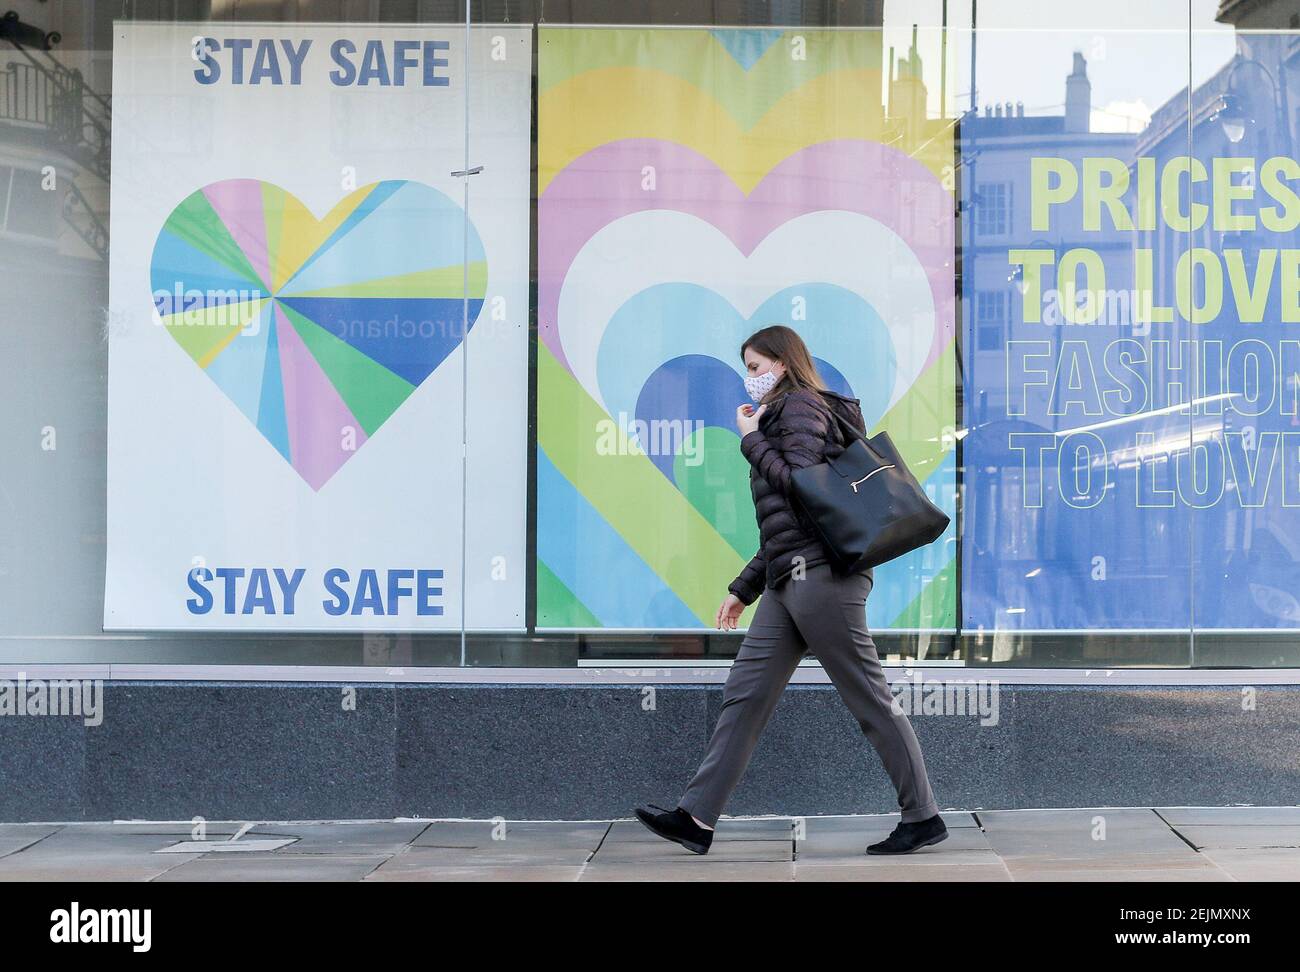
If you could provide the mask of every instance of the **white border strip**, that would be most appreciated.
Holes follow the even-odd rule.
[[[730,670],[730,660],[711,665],[669,666],[639,664],[633,661],[578,668],[527,668],[495,667],[405,668],[374,666],[284,666],[117,664],[62,665],[56,664],[0,665],[1,679],[98,679],[109,681],[296,683],[426,683],[510,685],[723,684]],[[971,666],[964,667],[886,664],[883,668],[889,682],[908,678],[910,673],[921,672],[923,681],[992,682],[1008,685],[1197,686],[1283,685],[1300,687],[1300,669],[1198,669],[1176,668],[1088,669],[1036,669]],[[796,684],[829,684],[829,678],[817,662],[803,662],[790,681]]]

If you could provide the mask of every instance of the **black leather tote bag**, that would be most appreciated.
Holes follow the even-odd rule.
[[[884,430],[869,439],[828,404],[837,423],[845,430],[843,441],[848,445],[840,455],[815,465],[794,469],[791,474],[791,487],[796,501],[812,524],[838,572],[845,573],[863,570],[886,562],[936,540],[948,527],[951,518],[930,501]]]

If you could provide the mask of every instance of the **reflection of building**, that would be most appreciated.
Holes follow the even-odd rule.
[[[1090,130],[1090,86],[1084,55],[1075,51],[1071,73],[1066,78],[1064,112],[1059,115],[1025,115],[1022,102],[985,106],[981,115],[963,118],[958,136],[964,170],[963,287],[965,313],[966,425],[975,426],[1007,414],[1005,347],[1013,321],[1021,323],[1025,284],[1022,275],[1008,263],[1009,248],[1050,248],[1057,258],[1075,246],[1096,250],[1107,267],[1106,289],[1125,294],[1133,287],[1131,261],[1117,258],[1131,247],[1130,233],[1083,231],[1080,207],[1061,207],[1053,212],[1050,230],[1039,232],[1031,227],[1029,190],[1031,158],[1045,156],[1067,159],[1081,172],[1084,157],[1133,158],[1134,135]],[[1060,320],[1058,281],[1053,269],[1042,274],[1043,319]],[[1107,301],[1097,326],[1127,326],[1129,313],[1125,302]],[[1053,340],[1066,333],[1045,329],[1038,339]]]
[[[1206,79],[1190,90],[1185,86],[1157,109],[1138,142],[1138,155],[1153,157],[1158,173],[1172,160],[1188,155],[1205,167],[1207,179],[1191,183],[1190,200],[1212,210],[1214,160],[1241,159],[1246,170],[1232,173],[1233,185],[1254,190],[1264,163],[1272,157],[1295,158],[1300,121],[1297,115],[1300,94],[1291,83],[1297,74],[1300,35],[1273,31],[1300,27],[1297,4],[1258,0],[1223,0],[1215,19],[1236,27],[1234,56],[1211,74],[1214,65],[1192,63],[1192,76]],[[1266,476],[1253,485],[1232,478],[1225,463],[1224,478],[1235,506],[1240,493],[1245,508],[1223,516],[1220,504],[1192,512],[1191,525],[1196,627],[1204,626],[1203,615],[1248,627],[1270,626],[1295,627],[1300,611],[1293,594],[1300,579],[1300,540],[1296,535],[1294,511],[1278,504],[1278,485]],[[1223,305],[1190,333],[1185,325],[1175,332],[1196,342],[1197,359],[1182,362],[1191,381],[1189,399],[1242,392],[1248,385],[1269,388],[1288,404],[1296,394],[1296,378],[1283,375],[1280,346],[1293,338],[1294,325],[1282,323],[1282,286],[1271,281],[1260,310],[1244,321],[1230,283],[1225,281]],[[1231,213],[1256,219],[1253,230],[1217,230],[1211,217],[1189,231],[1171,229],[1163,219],[1156,230],[1135,234],[1135,247],[1151,248],[1156,253],[1153,289],[1170,304],[1175,294],[1177,261],[1197,247],[1223,258],[1238,250],[1246,279],[1253,280],[1280,251],[1295,247],[1295,232],[1270,232],[1257,215],[1276,201],[1262,190],[1233,201]],[[1227,456],[1231,443],[1247,430],[1250,437],[1294,432],[1300,419],[1276,405],[1256,416],[1229,405],[1218,412],[1209,406],[1188,415],[1186,433],[1169,447],[1171,461],[1188,462],[1192,442],[1207,442],[1212,454]],[[1277,370],[1250,364],[1251,379],[1231,363],[1231,348],[1257,345]],[[1252,594],[1222,604],[1219,592],[1226,578]],[[1190,305],[1198,307],[1207,290],[1198,276],[1193,279]],[[1164,365],[1153,371],[1153,379],[1164,384],[1177,380]],[[1271,454],[1261,438],[1256,453],[1263,469]],[[1190,199],[1184,175],[1179,195],[1185,208]],[[1228,357],[1206,352],[1220,348]]]
[[[1221,0],[1215,18],[1217,22],[1232,24],[1237,30],[1300,30],[1300,9],[1293,0]]]
[[[991,105],[961,121],[959,144],[963,166],[962,249],[964,426],[970,431],[965,456],[966,562],[980,564],[978,578],[965,587],[964,618],[989,617],[996,632],[1021,628],[1027,604],[1034,603],[1033,626],[1052,626],[1058,617],[1078,617],[1090,609],[1084,601],[1060,594],[1078,589],[1054,574],[1054,599],[1033,598],[1043,566],[1070,562],[1069,537],[1060,519],[1045,515],[1057,498],[1034,499],[1056,476],[1026,476],[1022,456],[1009,447],[1080,423],[1077,412],[1049,417],[1053,410],[1038,402],[1009,401],[1008,341],[1039,341],[1056,348],[1067,339],[1099,345],[1127,332],[1132,321],[1130,235],[1103,222],[1101,230],[1084,230],[1082,205],[1055,206],[1047,230],[1035,230],[1030,216],[1031,160],[1037,157],[1064,159],[1082,174],[1085,158],[1132,159],[1134,134],[1092,131],[1091,87],[1084,55],[1076,50],[1064,87],[1064,105],[1060,115],[1025,115],[1023,103]],[[1038,324],[1026,323],[1025,305],[1033,294],[1023,272],[1009,261],[1010,249],[1050,250],[1054,264],[1075,247],[1095,251],[1105,268],[1106,278],[1094,324],[1068,324],[1062,281],[1053,267],[1040,273]],[[993,660],[1009,661],[1010,644],[1004,636],[993,644]],[[1078,276],[1077,287],[1099,286]],[[1054,454],[1047,467],[1055,470]]]
[[[908,54],[896,59],[894,49],[890,48],[887,78],[886,129],[886,143],[920,160],[941,165],[951,164],[950,158],[941,157],[948,140],[934,137],[940,132],[953,126],[954,122],[941,114],[937,119],[929,117],[927,109],[928,90],[924,80],[924,67],[917,47],[917,28],[914,24]]]
[[[94,45],[81,18],[60,16],[50,23],[50,8],[29,1],[6,13],[0,25],[0,244],[4,247],[6,267],[19,267],[34,257],[38,263],[53,257],[106,258],[110,127],[106,72],[97,72],[97,66],[107,67],[107,59],[93,60],[88,52]]]
[[[1295,56],[1300,53],[1300,38],[1296,35],[1237,33],[1237,55],[1191,92],[1190,132],[1186,86],[1153,113],[1150,124],[1137,139],[1136,155],[1155,157],[1158,172],[1170,158],[1188,154],[1189,146],[1192,154],[1203,161],[1225,156],[1249,156],[1261,160],[1271,156],[1293,155],[1300,121],[1289,107],[1300,103],[1300,92],[1291,91]],[[1212,246],[1224,241],[1211,238],[1208,224],[1190,234],[1178,234],[1162,225],[1159,237],[1144,233],[1134,245],[1155,248],[1157,253],[1173,254],[1188,246]],[[1231,126],[1225,124],[1228,105],[1242,118],[1241,130],[1229,133]],[[1156,266],[1167,275],[1156,280],[1157,290],[1171,285],[1172,266]],[[1236,10],[1245,5],[1230,0],[1221,7],[1220,20],[1229,8]],[[1193,74],[1204,74],[1204,66],[1193,65]],[[1249,246],[1251,241],[1243,237],[1238,242]]]
[[[1091,87],[1083,54],[1075,51],[1073,67],[1065,81],[1065,110],[1052,116],[1026,116],[1022,103],[987,105],[981,115],[963,119],[959,142],[967,170],[964,188],[974,181],[975,189],[963,211],[963,341],[965,345],[965,426],[982,440],[980,469],[967,467],[967,537],[977,550],[999,551],[995,559],[1007,575],[996,583],[1002,605],[1014,607],[1023,602],[1024,574],[1042,559],[1054,559],[1057,535],[1046,529],[1042,509],[1027,501],[1027,493],[1038,485],[1024,481],[1021,460],[1004,452],[1010,432],[1052,431],[1077,420],[1069,416],[1058,417],[1049,430],[1009,415],[1006,343],[1013,338],[1043,340],[1111,338],[1117,333],[1110,324],[1125,325],[1125,305],[1108,301],[1099,326],[1035,326],[1023,324],[1024,278],[1007,260],[1010,248],[1052,249],[1056,260],[1074,246],[1097,251],[1105,265],[1107,291],[1127,292],[1132,287],[1132,262],[1122,258],[1132,245],[1126,233],[1083,231],[1081,207],[1060,207],[1048,231],[1034,231],[1030,216],[1030,159],[1039,155],[1069,160],[1081,173],[1085,157],[1131,158],[1134,135],[1091,131]],[[1060,320],[1057,273],[1045,269],[1041,285],[1043,321]],[[1013,616],[996,626],[1018,626]]]

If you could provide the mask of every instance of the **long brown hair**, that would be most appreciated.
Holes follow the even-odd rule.
[[[764,327],[753,334],[741,345],[740,352],[743,363],[745,351],[751,347],[758,353],[783,364],[785,371],[774,387],[761,399],[759,404],[774,400],[787,392],[802,388],[809,388],[821,391],[829,390],[822,380],[803,339],[791,328],[785,325],[775,324]]]

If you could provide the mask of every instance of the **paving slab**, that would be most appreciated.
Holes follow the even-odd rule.
[[[1150,809],[1109,809],[1037,811],[991,811],[978,814],[992,849],[1003,858],[1047,856],[1065,859],[1110,858],[1137,855],[1165,855],[1171,859],[1194,858],[1196,852]],[[1104,820],[1104,830],[1098,829],[1098,818]]]
[[[589,861],[594,851],[586,846],[547,845],[543,840],[505,840],[478,846],[437,846],[411,845],[392,860],[408,861],[428,867],[516,866],[521,867],[545,865],[579,867]]]
[[[584,869],[580,866],[544,865],[517,866],[513,865],[460,866],[426,865],[393,858],[362,878],[367,882],[576,882]]]
[[[795,842],[796,860],[814,859],[825,863],[831,859],[853,860],[869,856],[872,860],[885,860],[884,856],[866,855],[866,846],[885,838],[893,828],[879,824],[852,826],[824,826],[821,820],[809,822],[804,839]],[[977,855],[983,858],[985,863],[994,862],[997,858],[984,831],[972,825],[949,828],[948,837],[938,844],[919,849],[906,856],[916,860],[935,858],[960,858],[963,863],[971,861]]]
[[[1219,807],[1197,808],[1154,808],[1156,812],[1169,823],[1176,826],[1216,825],[1221,824],[1244,825],[1300,825],[1300,806],[1285,807]]]
[[[1014,881],[1121,882],[1178,882],[1199,881],[1220,882],[1233,880],[1228,874],[1209,860],[1178,861],[1169,859],[1121,859],[1095,859],[1055,860],[1044,858],[1007,858],[1004,862]]]
[[[936,864],[918,866],[917,853],[908,856],[907,863],[896,860],[880,864],[866,866],[795,862],[795,880],[800,882],[813,881],[893,882],[901,881],[948,882],[1009,882],[1013,879],[1006,867],[998,860],[958,865]]]
[[[404,855],[419,852],[422,863],[428,865],[455,866],[485,865],[508,866],[549,865],[580,866],[587,862],[608,833],[609,822],[507,822],[498,825],[492,822],[443,821],[430,823],[411,843]]]
[[[531,849],[564,852],[583,851],[590,853],[603,841],[610,828],[609,822],[557,822],[507,821],[499,824],[491,821],[432,821],[411,841],[412,847],[434,847],[480,851],[485,854],[515,855]]]
[[[339,854],[347,856],[363,856],[395,854],[421,836],[432,824],[426,822],[332,822],[313,824],[274,824],[260,825],[247,832],[242,839],[291,836],[298,838],[291,846],[290,852],[297,855],[314,854]]]
[[[867,845],[888,837],[898,820],[887,817],[869,817],[865,819],[834,817],[827,819],[817,817],[806,822],[804,837],[794,845],[799,857],[840,858],[866,855]],[[948,828],[948,837],[942,842],[913,852],[910,856],[921,856],[933,854],[951,854],[955,851],[981,851],[993,856],[993,850],[984,831],[977,826],[971,816],[953,813],[951,822],[945,816],[944,823]]]
[[[338,881],[345,882],[359,881],[388,859],[381,856],[343,856],[295,855],[277,853],[245,856],[204,857],[175,867],[154,879],[158,882]]]
[[[95,834],[157,836],[178,839],[189,839],[194,835],[197,824],[185,821],[163,822],[132,822],[107,822],[71,823],[64,825],[66,830],[89,835]],[[207,821],[203,831],[207,839],[227,839],[246,827],[249,822],[233,821]]]
[[[653,841],[624,841],[603,843],[592,859],[592,863],[601,865],[664,862],[706,859],[732,863],[788,862],[793,860],[792,842],[788,840],[735,840],[715,837],[707,855],[698,855],[675,843],[652,835]]]
[[[698,863],[667,864],[653,861],[591,864],[583,869],[579,881],[665,882],[764,881],[793,881],[795,865],[791,862],[761,862],[715,861],[690,854]]]
[[[1300,849],[1288,848],[1271,848],[1267,849],[1209,849],[1202,852],[1203,856],[1211,861],[1232,878],[1238,881],[1300,881]]]
[[[175,841],[176,837],[134,834],[116,834],[100,829],[91,830],[69,826],[61,829],[35,844],[0,859],[0,881],[144,881],[151,880],[199,855],[172,854],[158,855],[153,852]]]
[[[1250,849],[1273,848],[1300,848],[1300,823],[1289,825],[1251,824],[1239,826],[1225,823],[1213,825],[1176,825],[1175,830],[1198,849]]]
[[[0,824],[0,858],[31,846],[48,837],[61,828],[57,825],[23,824]]]
[[[294,844],[296,839],[292,837],[270,837],[250,838],[245,836],[238,840],[229,839],[185,840],[159,849],[154,853],[183,854],[255,854],[272,852]]]

